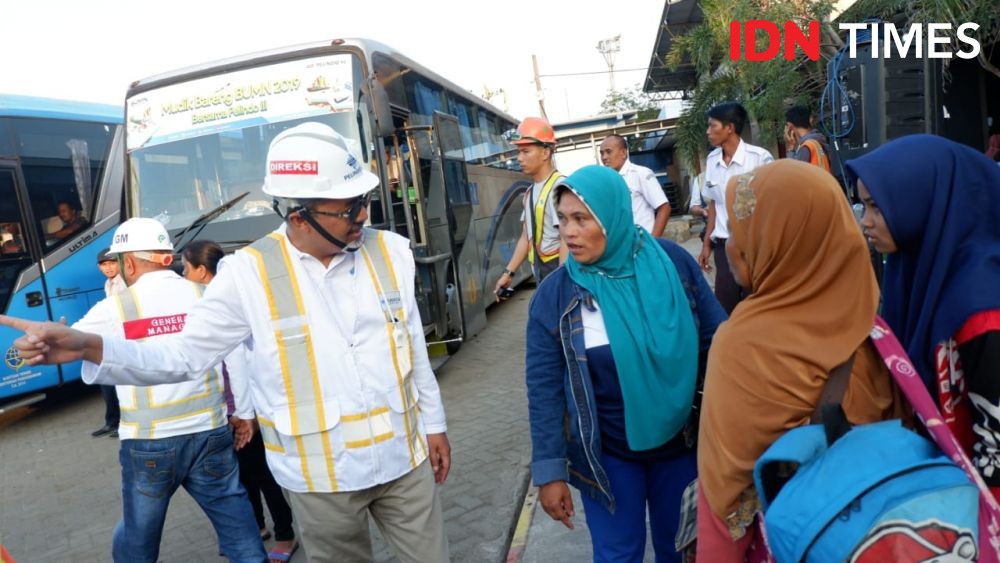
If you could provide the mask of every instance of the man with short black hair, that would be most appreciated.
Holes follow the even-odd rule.
[[[788,153],[788,157],[818,166],[829,172],[831,171],[829,156],[831,152],[826,138],[819,130],[811,128],[811,115],[809,109],[803,106],[795,106],[786,111],[786,120],[784,136]]]
[[[631,163],[626,140],[621,136],[612,134],[605,138],[600,147],[600,157],[603,164],[619,172],[630,190],[634,223],[648,230],[656,238],[661,237],[670,216],[670,203],[651,169]]]
[[[766,149],[746,143],[740,137],[748,121],[748,113],[743,106],[735,102],[725,102],[715,106],[707,112],[708,127],[706,132],[709,142],[717,148],[707,156],[704,193],[715,203],[708,207],[708,219],[702,251],[698,261],[707,272],[711,269],[708,260],[714,249],[716,270],[715,293],[727,314],[731,314],[736,305],[749,293],[738,285],[732,275],[725,249],[725,244],[729,237],[728,216],[726,209],[726,187],[732,177],[749,172],[761,165],[773,161],[773,157]]]

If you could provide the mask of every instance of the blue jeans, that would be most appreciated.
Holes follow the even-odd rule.
[[[679,522],[681,496],[685,488],[697,475],[696,453],[692,451],[674,459],[652,462],[633,462],[603,454],[601,462],[608,475],[617,509],[613,515],[603,504],[582,494],[586,519],[593,545],[594,561],[598,563],[630,563],[643,561],[646,542],[646,517],[648,505],[650,530],[657,563],[680,562],[680,555],[674,550],[674,540]]]
[[[155,563],[158,559],[161,536],[170,498],[179,486],[183,486],[205,512],[219,537],[220,551],[232,561],[260,563],[266,561],[266,556],[252,509],[245,491],[240,482],[231,432],[227,425],[213,430],[160,439],[135,439],[122,441],[119,454],[122,471],[123,518],[115,528],[113,539],[113,558],[116,563]]]

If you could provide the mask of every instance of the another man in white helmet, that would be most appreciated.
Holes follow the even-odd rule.
[[[430,367],[415,297],[415,265],[408,241],[396,234],[364,228],[370,194],[379,182],[348,149],[345,139],[323,123],[305,123],[280,133],[270,144],[264,192],[275,198],[274,208],[286,221],[279,229],[231,256],[188,317],[183,333],[161,344],[138,346],[122,340],[78,333],[61,326],[0,317],[0,322],[29,332],[15,343],[28,363],[84,360],[85,381],[127,380],[138,383],[186,379],[189,372],[207,369],[249,337],[253,367],[250,384],[271,470],[288,497],[310,562],[372,560],[368,521],[372,517],[402,562],[436,563],[449,560],[437,485],[444,482],[450,469],[450,449],[439,389]]]
[[[261,563],[266,557],[249,500],[240,481],[226,410],[221,373],[211,363],[169,383],[143,387],[117,385],[121,416],[119,426],[123,516],[113,532],[112,558],[118,563],[157,562],[161,535],[170,499],[178,487],[184,487],[203,509],[217,532],[221,552],[232,561]],[[107,255],[118,262],[128,288],[96,304],[73,328],[145,346],[160,344],[184,327],[187,312],[201,296],[202,287],[179,276],[169,268],[173,258],[173,247],[164,226],[154,219],[132,218],[118,227]],[[242,397],[238,397],[236,417],[252,420],[252,410]],[[101,383],[126,383],[122,380],[109,380]]]

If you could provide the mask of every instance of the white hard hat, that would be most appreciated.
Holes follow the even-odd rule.
[[[108,252],[109,256],[127,252],[150,251],[173,251],[173,245],[165,228],[159,221],[151,218],[132,218],[119,225],[114,234],[112,244]]]
[[[316,122],[307,122],[286,130],[274,138],[270,145],[267,157],[267,170],[262,192],[273,197],[297,199],[350,199],[371,191],[379,182],[378,177],[362,166],[362,162],[349,149],[346,139],[329,126]]]

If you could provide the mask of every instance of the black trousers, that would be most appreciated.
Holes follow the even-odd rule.
[[[261,498],[262,494],[274,521],[274,536],[277,541],[288,541],[295,537],[292,525],[292,512],[283,495],[282,490],[275,480],[266,462],[264,445],[260,432],[255,432],[252,440],[237,453],[240,470],[240,480],[246,490],[260,530],[266,528]]]
[[[730,315],[737,304],[749,294],[748,290],[738,285],[733,277],[725,249],[726,239],[713,239],[712,244],[716,271],[715,282],[715,294],[726,313]]]
[[[118,428],[120,421],[120,408],[115,386],[111,385],[99,385],[106,408],[105,413],[105,425],[112,428]]]

